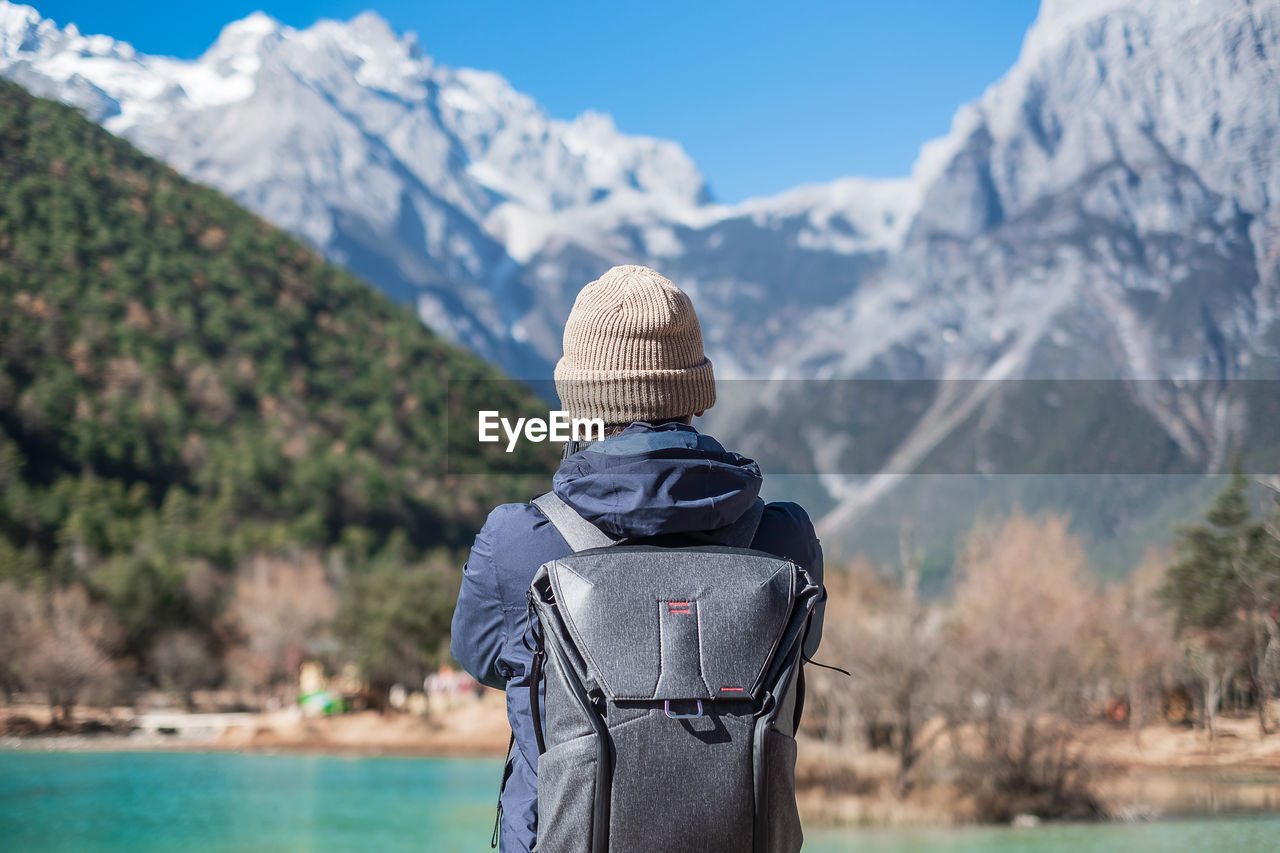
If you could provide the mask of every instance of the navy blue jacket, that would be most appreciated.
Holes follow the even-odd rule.
[[[581,515],[613,537],[662,545],[715,544],[704,532],[723,527],[738,519],[757,498],[763,480],[756,462],[726,450],[714,439],[682,424],[636,422],[614,437],[591,444],[563,461],[552,482],[555,493]],[[528,603],[526,593],[539,566],[572,552],[559,533],[538,509],[529,504],[506,504],[493,509],[471,548],[452,624],[452,655],[479,682],[506,691],[508,716],[517,745],[509,757],[510,775],[502,800],[501,850],[505,853],[522,853],[533,848],[537,823],[537,748],[533,732],[527,676],[531,655],[523,641]],[[793,560],[822,582],[822,553],[811,522],[804,510],[794,503],[768,504],[751,547]],[[806,655],[812,658],[820,637],[824,590],[804,644]]]

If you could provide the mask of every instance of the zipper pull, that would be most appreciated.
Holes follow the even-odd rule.
[[[510,737],[508,746],[507,755],[497,801],[496,812],[493,834],[491,840],[491,848],[496,849],[499,844],[501,822],[503,814],[502,796],[513,769],[513,755],[512,751],[515,745],[514,731]]]
[[[588,700],[590,704],[603,719],[607,715],[607,702],[603,691],[596,687],[588,691]]]

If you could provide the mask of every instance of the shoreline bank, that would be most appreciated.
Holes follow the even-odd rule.
[[[193,723],[182,731],[204,735],[109,731],[109,727],[131,724],[119,713],[84,711],[75,722],[98,733],[0,734],[0,749],[32,752],[171,753],[215,753],[294,756],[303,755],[381,758],[503,759],[509,731],[501,694],[493,693],[423,716],[368,711],[331,717],[304,717],[294,709],[267,713],[220,715],[228,726],[215,733],[198,725],[207,714],[175,715]],[[1093,778],[1104,820],[1132,821],[1239,814],[1280,814],[1280,733],[1260,738],[1253,719],[1227,719],[1222,722],[1219,740],[1210,744],[1201,731],[1155,724],[1135,734],[1102,722],[1082,733],[1095,768]],[[855,747],[835,747],[802,735],[797,773],[798,797],[802,815],[816,826],[913,827],[975,825],[967,793],[944,781],[921,784],[904,800],[892,795],[894,756]],[[0,708],[0,731],[9,732],[15,719],[39,721],[40,708]]]
[[[482,697],[443,707],[426,716],[394,712],[363,711],[332,716],[306,716],[296,708],[270,712],[231,713],[135,712],[129,709],[85,710],[76,715],[73,726],[61,731],[50,731],[52,720],[47,708],[24,706],[0,708],[0,748],[45,751],[153,752],[226,752],[278,754],[314,753],[353,756],[383,756],[500,758],[504,756],[509,731],[502,694],[488,691]]]

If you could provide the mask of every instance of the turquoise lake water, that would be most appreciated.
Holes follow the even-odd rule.
[[[284,851],[427,851],[434,853],[488,850],[500,765],[497,761],[180,753],[93,753],[0,751],[0,850],[10,853],[57,851],[96,853],[171,851],[186,853],[280,853]],[[1271,817],[1173,821],[1144,824],[1057,825],[1021,830],[998,828],[915,831],[807,831],[806,852],[873,851],[880,853],[1034,850],[1044,853],[1102,851],[1181,853],[1185,851],[1280,852],[1280,816]]]

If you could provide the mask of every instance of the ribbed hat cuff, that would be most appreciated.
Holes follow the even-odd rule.
[[[711,363],[708,359],[696,367],[666,370],[587,370],[568,367],[562,358],[555,368],[555,386],[562,405],[571,418],[600,418],[607,424],[624,424],[639,420],[656,420],[681,417],[711,408],[716,401],[715,382]]]

